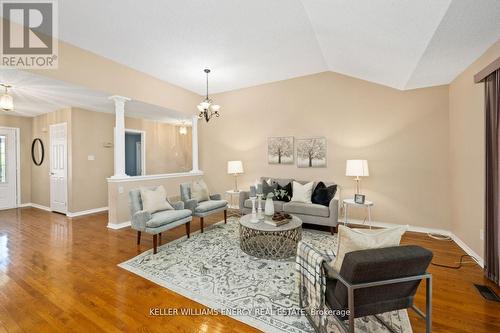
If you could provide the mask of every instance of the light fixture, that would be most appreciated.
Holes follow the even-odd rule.
[[[204,100],[198,105],[197,104],[197,108],[199,112],[198,118],[203,118],[208,122],[212,117],[213,116],[219,117],[220,115],[219,114],[220,106],[216,104],[213,104],[213,101],[209,98],[208,93],[208,74],[210,73],[210,69],[205,69],[204,71],[206,74],[206,96]]]
[[[359,186],[360,178],[358,177],[364,177],[369,176],[369,173],[368,164],[367,160],[347,160],[346,165],[346,176],[357,177],[355,178],[356,184],[356,194],[359,194]]]
[[[187,133],[187,128],[184,121],[183,120],[182,124],[179,129],[179,133],[182,135],[186,135]]]
[[[238,174],[242,174],[244,172],[242,162],[243,161],[237,160],[233,161],[228,161],[227,166],[227,173],[230,174],[234,175],[235,179],[235,185],[234,192],[239,192],[237,182],[237,176]]]
[[[0,108],[4,111],[12,111],[14,107],[13,102],[13,97],[8,93],[8,89],[12,87],[12,86],[7,84],[1,83],[0,86],[4,87],[5,88],[5,92],[0,97]]]

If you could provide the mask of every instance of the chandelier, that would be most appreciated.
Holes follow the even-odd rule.
[[[208,93],[208,74],[210,73],[210,69],[205,69],[204,71],[206,74],[206,96],[204,100],[198,105],[197,104],[197,108],[199,112],[198,118],[204,118],[207,122],[214,116],[219,117],[220,115],[219,114],[220,106],[216,104],[213,104],[213,101],[209,98]]]
[[[13,104],[13,100],[12,96],[8,94],[8,89],[12,87],[11,85],[0,83],[0,87],[1,86],[5,88],[5,92],[0,97],[0,108],[4,111],[12,111],[14,107]]]

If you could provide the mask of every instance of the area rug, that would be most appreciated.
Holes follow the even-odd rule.
[[[287,332],[296,333],[315,332],[306,317],[302,314],[298,305],[298,295],[295,289],[295,263],[293,259],[281,261],[260,259],[248,255],[239,248],[239,231],[238,218],[230,218],[227,224],[219,223],[206,228],[204,233],[194,233],[189,240],[184,237],[159,247],[157,255],[152,255],[152,249],[118,265],[118,266],[215,310],[205,314],[227,315],[265,332]],[[304,229],[302,235],[303,240],[319,248],[336,248],[337,239],[329,233]],[[382,315],[398,332],[413,332],[406,311],[396,311]],[[374,317],[356,318],[356,332],[389,332]],[[162,309],[160,315],[166,311],[178,315],[195,315],[201,313],[192,313],[187,309]],[[341,332],[337,327],[331,327],[328,331]]]

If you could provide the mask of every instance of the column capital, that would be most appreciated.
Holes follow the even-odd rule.
[[[109,96],[108,99],[112,100],[116,103],[124,103],[131,100],[131,98],[126,97],[118,95],[111,95],[113,96]]]

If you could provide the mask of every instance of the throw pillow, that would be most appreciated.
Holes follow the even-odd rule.
[[[330,201],[333,199],[336,193],[337,189],[337,185],[333,185],[326,187],[326,186],[323,182],[319,182],[316,187],[312,195],[311,199],[312,203],[318,204],[326,206],[329,206]]]
[[[278,186],[278,184],[276,183],[270,183],[266,180],[265,180],[263,181],[262,182],[262,186],[263,198],[265,199],[269,193],[273,193],[274,195],[274,190],[276,190]]]
[[[167,200],[167,197],[165,189],[163,186],[159,186],[153,189],[151,188],[142,187],[139,189],[140,191],[143,209],[144,210],[150,213],[154,213],[158,211],[171,210],[175,209],[171,205]]]
[[[309,182],[309,183],[303,185],[295,181],[293,181],[293,195],[291,201],[293,202],[312,203],[311,200],[313,184],[315,184],[313,182]]]
[[[335,273],[339,274],[346,253],[361,250],[382,248],[394,246],[399,246],[402,235],[408,230],[408,225],[393,227],[394,228],[372,230],[366,229],[352,229],[346,226],[338,225],[338,242],[337,253],[335,259],[329,263]]]
[[[292,187],[292,183],[288,183],[287,185],[283,186],[277,184],[277,188],[274,192],[275,196],[274,195],[274,200],[286,202],[290,201],[293,195]]]
[[[204,181],[204,180],[200,179],[200,180],[193,181],[191,188],[191,199],[195,199],[199,202],[207,201],[210,200],[208,187]]]

